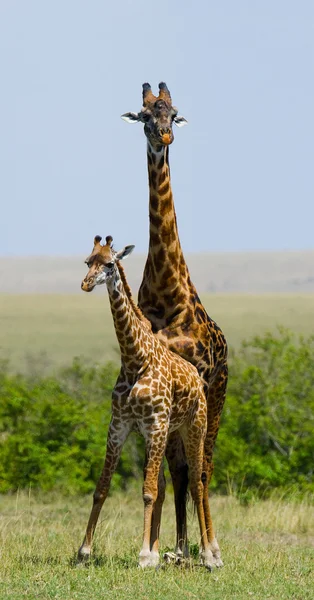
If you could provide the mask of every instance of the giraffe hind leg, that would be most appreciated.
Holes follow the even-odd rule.
[[[164,556],[165,562],[174,562],[179,563],[183,560],[189,557],[189,553],[187,535],[187,525],[186,506],[188,494],[188,468],[183,441],[178,430],[169,435],[166,450],[166,456],[173,484],[176,516],[176,542],[175,553],[167,552]]]
[[[124,424],[119,421],[112,419],[108,430],[107,447],[104,465],[102,472],[97,484],[93,499],[93,503],[83,543],[79,549],[78,554],[78,560],[81,561],[87,560],[90,556],[93,537],[101,509],[107,497],[112,476],[117,466],[123,445],[129,433],[130,426]]]
[[[143,488],[144,514],[143,542],[139,557],[139,566],[143,568],[148,567],[155,567],[159,564],[158,541],[159,528],[161,513],[157,504],[157,513],[155,513],[155,525],[153,514],[158,495],[158,486],[163,480],[160,474],[162,470],[162,463],[167,437],[167,430],[163,431],[157,431],[150,435],[146,448],[146,457],[145,472]],[[153,547],[152,544],[152,529],[153,531]]]
[[[202,564],[210,571],[215,566],[215,562],[208,536],[206,525],[203,497],[203,490],[202,475],[203,461],[204,441],[206,426],[206,416],[203,412],[203,427],[201,426],[202,418],[201,414],[196,413],[194,420],[189,427],[184,427],[181,429],[189,467],[189,479],[191,495],[196,509],[198,518],[201,538],[201,550],[200,555]]]
[[[219,546],[215,534],[210,511],[208,489],[214,468],[213,457],[214,446],[218,433],[221,413],[223,408],[226,395],[226,391],[228,378],[228,371],[227,364],[224,364],[216,379],[209,389],[207,396],[207,429],[204,446],[203,473],[202,472],[203,490],[203,502],[206,526],[210,545],[214,558],[215,566],[219,567],[223,566]]]

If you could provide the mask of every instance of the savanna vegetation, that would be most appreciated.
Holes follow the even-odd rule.
[[[286,330],[279,330],[276,335],[266,334],[243,344],[240,351],[231,357],[230,383],[215,453],[215,473],[211,489],[224,494],[231,490],[244,498],[253,494],[265,497],[274,488],[287,489],[296,492],[313,491],[314,421],[314,337],[296,338]],[[2,493],[30,487],[47,491],[58,489],[66,494],[86,493],[92,490],[103,461],[110,413],[111,392],[118,370],[114,364],[86,366],[77,358],[70,367],[59,371],[57,375],[43,377],[37,374],[31,376],[11,374],[6,363],[1,364],[0,381],[0,489]],[[129,481],[140,478],[143,461],[142,439],[134,435],[129,438],[113,481],[113,489],[126,488]]]
[[[2,360],[0,371],[0,575],[0,598],[5,600],[36,599],[79,600],[102,597],[114,600],[174,600],[188,598],[221,600],[238,599],[309,600],[313,597],[314,519],[313,499],[314,413],[314,336],[299,336],[286,329],[279,329],[253,337],[230,352],[230,382],[215,454],[215,471],[211,487],[211,506],[225,567],[210,574],[198,565],[198,523],[189,504],[189,535],[192,560],[183,568],[163,564],[159,570],[140,571],[137,567],[137,558],[141,543],[143,507],[141,497],[143,446],[141,438],[132,435],[127,442],[96,532],[93,555],[88,565],[77,567],[75,556],[83,536],[91,504],[91,495],[103,462],[110,412],[111,392],[118,371],[117,362],[102,362],[97,354],[95,364],[77,357],[69,367],[44,370],[32,356],[18,374],[19,364]],[[174,548],[175,524],[172,492],[169,484],[162,521],[161,552]]]
[[[162,566],[159,570],[149,569],[144,572],[137,567],[137,558],[141,543],[143,510],[139,486],[131,486],[127,492],[115,492],[106,502],[96,531],[93,556],[89,564],[77,566],[75,558],[78,547],[81,543],[92,499],[80,496],[65,498],[51,494],[38,496],[31,490],[24,494],[7,495],[1,498],[0,539],[0,598],[6,600],[97,600],[236,600],[313,600],[313,561],[314,557],[313,538],[314,516],[309,497],[305,494],[302,501],[295,502],[291,495],[289,501],[277,497],[244,505],[231,495],[212,497],[211,506],[225,567],[210,573],[197,565],[199,535],[197,519],[190,504],[188,512],[190,548],[193,560],[183,568],[170,565]],[[161,551],[172,549],[175,537],[175,524],[172,494],[167,492],[161,530]]]

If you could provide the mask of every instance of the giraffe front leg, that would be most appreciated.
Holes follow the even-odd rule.
[[[82,544],[78,552],[78,561],[86,560],[90,557],[92,540],[102,506],[107,497],[112,476],[117,466],[121,453],[122,448],[131,428],[120,422],[112,419],[109,428],[108,433],[106,454],[104,466],[96,487],[93,498],[93,504],[88,523],[85,536]]]
[[[167,433],[166,431],[158,431],[144,437],[149,438],[147,445],[146,456],[145,477],[143,487],[144,515],[143,542],[139,557],[139,566],[143,568],[150,566],[157,566],[159,562],[159,529],[162,504],[157,506],[157,511],[153,517],[153,514],[158,494],[158,479],[160,486],[161,481],[160,477],[162,461],[165,449]]]
[[[159,560],[159,540],[161,519],[162,509],[165,497],[166,482],[164,473],[163,464],[161,464],[159,473],[158,482],[158,491],[156,500],[154,504],[152,516],[152,520],[150,542],[151,557],[155,556],[158,564]]]
[[[209,502],[208,489],[214,468],[213,459],[213,454],[215,442],[218,434],[221,414],[223,408],[226,395],[226,391],[228,378],[228,368],[226,363],[218,375],[216,379],[209,389],[207,396],[207,430],[204,447],[204,457],[202,478],[203,484],[203,502],[207,532],[211,550],[213,554],[215,566],[222,567],[223,563],[218,542],[216,538],[212,521]]]
[[[168,552],[163,556],[167,562],[180,562],[184,559],[189,557],[188,543],[187,538],[187,520],[186,509],[188,485],[188,467],[185,452],[184,445],[179,431],[175,431],[169,435],[166,450],[166,456],[173,484],[176,516],[176,540],[175,553]]]

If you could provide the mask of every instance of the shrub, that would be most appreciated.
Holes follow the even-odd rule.
[[[292,333],[279,328],[278,335],[266,334],[243,344],[238,356],[232,361],[227,399],[222,418],[215,454],[214,486],[219,489],[230,485],[238,491],[242,488],[253,487],[264,493],[268,489],[276,487],[293,487],[313,490],[314,421],[314,337],[295,339]]]
[[[31,486],[45,490],[58,488],[67,493],[87,492],[93,489],[102,467],[105,453],[106,435],[110,419],[111,392],[117,375],[117,368],[109,363],[103,367],[84,368],[79,361],[75,360],[71,368],[62,371],[57,378],[50,377],[31,381],[24,377],[9,374],[7,368],[2,368],[0,375],[0,392],[2,400],[0,407],[0,491],[5,492]],[[126,446],[121,458],[119,468],[113,479],[112,487],[122,487],[129,477],[138,475],[139,458],[134,464],[132,458],[140,453],[137,451],[138,441],[133,439]]]
[[[243,344],[239,353],[231,362],[228,392],[215,452],[215,467],[212,488],[222,492],[231,488],[240,494],[243,489],[265,494],[269,489],[294,487],[299,490],[313,490],[314,429],[313,425],[314,403],[314,337],[296,339],[289,331],[279,330],[276,335],[266,334]],[[86,367],[76,358],[71,367],[64,369],[54,377],[28,377],[10,374],[6,363],[0,365],[0,493],[30,486],[48,491],[55,487],[66,493],[88,492],[93,490],[104,461],[106,438],[110,417],[111,394],[118,372],[117,368],[110,363],[103,366]],[[124,487],[131,478],[141,476],[143,461],[143,440],[131,435],[124,448],[118,468],[112,483],[112,489]]]

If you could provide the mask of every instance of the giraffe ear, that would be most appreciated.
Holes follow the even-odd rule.
[[[137,113],[129,112],[122,115],[121,116],[122,119],[129,123],[134,123],[142,121]]]
[[[182,116],[175,116],[173,120],[175,124],[179,127],[183,127],[183,126],[187,125],[188,121]]]
[[[134,249],[136,247],[133,245],[127,245],[129,246],[125,246],[123,249],[116,253],[116,259],[118,260],[122,260],[128,256]]]

